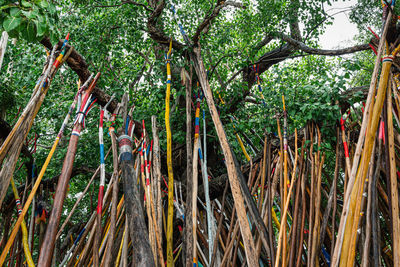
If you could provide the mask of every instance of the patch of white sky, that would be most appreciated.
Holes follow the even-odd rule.
[[[326,6],[326,10],[329,15],[333,16],[333,21],[332,25],[328,25],[324,33],[320,38],[320,44],[322,48],[326,49],[330,49],[341,48],[356,44],[354,38],[359,32],[356,24],[352,23],[349,18],[349,14],[357,2],[357,0],[348,0],[344,1],[332,1],[331,6]]]

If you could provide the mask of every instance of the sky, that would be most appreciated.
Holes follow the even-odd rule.
[[[341,11],[347,10],[338,14],[334,15],[334,20],[332,25],[327,26],[326,31],[320,38],[320,43],[323,49],[327,49],[342,48],[357,44],[353,39],[358,33],[358,30],[356,25],[350,22],[349,17],[350,8],[356,4],[358,0],[340,0],[338,1],[332,1],[332,6],[328,6],[327,9],[328,14],[332,15]]]

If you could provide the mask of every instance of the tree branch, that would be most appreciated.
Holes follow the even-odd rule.
[[[209,27],[210,26],[213,19],[218,16],[219,13],[224,7],[229,6],[233,6],[239,8],[245,8],[245,6],[243,6],[243,4],[231,1],[227,1],[225,2],[218,2],[211,13],[211,14],[206,16],[203,21],[198,27],[192,39],[193,43],[196,44],[198,43],[200,36],[200,35],[203,31],[207,32]]]
[[[295,48],[309,54],[319,55],[332,56],[336,56],[354,53],[355,52],[364,51],[370,49],[369,45],[368,44],[356,45],[354,46],[341,49],[332,50],[322,49],[313,48],[308,46],[302,42],[294,39],[282,33],[281,32],[278,36],[283,40],[290,44],[291,45]]]

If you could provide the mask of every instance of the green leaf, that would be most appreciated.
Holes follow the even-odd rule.
[[[27,1],[22,0],[21,3],[22,6],[25,7],[32,7],[32,4]]]
[[[35,20],[34,23],[35,21],[37,32],[37,37],[39,37],[43,36],[47,29],[47,28],[45,23],[38,22],[40,21]]]
[[[34,13],[31,11],[22,11],[22,14],[29,19],[34,19],[36,17]]]
[[[21,11],[19,8],[14,7],[10,9],[10,15],[13,17],[18,17],[20,15]]]
[[[19,26],[22,20],[20,17],[8,17],[4,20],[3,25],[3,27],[5,31],[9,32],[13,30],[14,29]]]
[[[43,0],[39,2],[39,6],[43,8],[48,8],[49,7],[49,3],[46,1]]]
[[[34,22],[32,21],[28,21],[25,28],[21,31],[21,33],[24,39],[25,39],[29,42],[32,42],[36,40],[36,27]]]

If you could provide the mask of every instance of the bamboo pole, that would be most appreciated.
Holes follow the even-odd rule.
[[[197,262],[197,246],[196,248],[197,240],[197,234],[196,230],[197,226],[197,205],[198,183],[198,170],[199,148],[200,148],[199,141],[199,122],[200,104],[200,100],[199,95],[196,100],[195,123],[195,133],[193,151],[192,178],[192,187],[193,185],[192,194],[191,212],[192,214],[192,228],[193,248],[192,246],[193,252],[193,266],[196,267],[198,263]]]
[[[377,183],[380,175],[380,171],[382,158],[382,149],[383,135],[384,128],[381,120],[381,126],[379,130],[378,144],[376,164],[375,171],[371,181],[372,192],[371,197],[371,222],[372,238],[375,242],[372,243],[373,257],[373,265],[379,267],[380,265],[380,242],[377,240],[380,240],[378,231],[379,227],[379,219],[377,206],[378,204],[377,187]]]
[[[166,108],[165,109],[165,121],[167,137],[167,157],[168,179],[168,208],[167,231],[167,266],[170,267],[174,266],[173,255],[173,190],[174,184],[172,164],[172,148],[171,146],[172,138],[170,126],[170,104],[171,82],[171,69],[170,65],[172,45],[172,38],[169,45],[169,49],[165,57],[167,70],[167,87],[165,101]]]
[[[393,258],[394,266],[400,266],[400,229],[399,206],[398,187],[396,173],[396,164],[395,159],[394,140],[393,118],[392,107],[392,92],[390,84],[389,86],[387,96],[387,119],[388,135],[389,155],[390,163],[389,161],[390,169],[390,182],[391,204],[392,217],[393,241],[392,239],[393,245]]]
[[[192,167],[193,161],[192,138],[192,105],[192,67],[190,64],[190,71],[189,75],[183,68],[181,74],[185,81],[185,91],[186,113],[186,189],[186,203],[192,203],[193,180]],[[192,225],[192,208],[186,208],[185,213],[185,223],[186,227],[184,228],[185,236],[183,254],[185,261],[185,266],[190,267],[193,263],[193,257],[192,253],[193,249],[192,239],[193,231],[192,227],[189,226]]]

